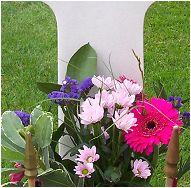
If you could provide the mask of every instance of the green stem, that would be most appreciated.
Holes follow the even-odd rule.
[[[150,177],[148,179],[148,183],[150,181],[155,169],[158,161],[159,150],[159,146],[155,145],[154,148],[153,157],[151,163],[153,169],[152,170],[153,172],[152,172]]]
[[[94,132],[94,136],[97,137],[101,134],[101,124],[99,123],[95,123],[97,124],[93,125]],[[101,139],[103,138],[99,137],[96,142],[97,145],[99,146],[101,143]]]
[[[155,147],[154,145],[154,150],[152,162],[151,163],[154,170],[158,161],[159,149],[160,148],[156,145]]]
[[[118,146],[117,155],[119,153],[120,149],[121,141],[122,137],[122,133],[120,132],[119,131],[118,140]]]

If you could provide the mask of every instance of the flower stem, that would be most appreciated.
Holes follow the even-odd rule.
[[[159,151],[159,147],[160,146],[156,145],[154,147],[153,157],[151,162],[152,170],[153,172],[152,172],[150,177],[148,179],[148,183],[150,181],[153,174],[154,174],[154,171],[156,167],[158,160]]]

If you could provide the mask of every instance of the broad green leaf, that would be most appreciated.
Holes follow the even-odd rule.
[[[24,129],[24,127],[20,119],[15,113],[16,112],[11,111],[7,111],[3,113],[2,118],[2,128],[6,137],[10,139],[12,142],[20,147],[25,148],[25,143],[24,139],[20,136],[19,131],[20,129]]]
[[[10,149],[24,154],[25,150],[25,149],[18,146],[12,142],[10,141],[12,140],[8,139],[4,133],[4,132],[1,128],[1,145],[6,147]]]
[[[31,123],[34,127],[36,123],[36,121],[43,113],[42,107],[39,105],[35,107],[31,113]]]
[[[23,186],[19,186],[18,183],[10,182],[8,182],[3,184],[0,186],[5,187],[21,187]]]
[[[64,130],[65,130],[66,124],[64,123],[62,123],[58,128],[57,130],[53,132],[52,140],[51,145],[51,149],[52,147],[53,152],[55,152],[55,150],[57,143],[63,134]]]
[[[11,173],[16,172],[20,172],[24,171],[24,168],[1,168],[1,176],[5,176],[10,174]]]
[[[61,161],[62,164],[68,171],[73,173],[74,172],[73,169],[76,164],[75,162],[69,159],[65,159]]]
[[[98,170],[98,171],[101,176],[104,181],[105,179],[105,177],[103,172],[99,166],[95,165],[96,170]]]
[[[84,183],[85,179],[83,178],[79,178],[78,182],[77,187],[84,187]]]
[[[80,82],[87,77],[91,77],[96,74],[97,58],[97,56],[95,50],[91,47],[89,43],[81,47],[71,58],[68,65],[66,75],[71,77],[72,78],[77,80]]]
[[[62,158],[66,157],[68,153],[69,154],[70,152],[70,156],[72,156],[78,153],[78,150],[84,145],[88,145],[86,143],[82,143],[70,149],[64,154]]]
[[[70,111],[68,107],[64,112],[64,121],[66,128],[67,133],[70,135],[70,138],[71,136],[77,145],[79,143],[79,139],[78,134],[80,137],[78,130],[76,129],[76,125],[75,121],[74,116]]]
[[[43,114],[37,119],[35,129],[35,135],[36,141],[39,147],[44,148],[48,146],[49,145],[50,145],[52,139],[53,129],[53,119],[51,115],[50,117],[50,113],[45,113]]]
[[[1,158],[9,161],[23,161],[24,159],[24,154],[21,153],[10,149],[6,147],[3,147],[2,145],[1,150]]]
[[[120,179],[122,175],[120,170],[116,167],[114,167],[110,166],[104,173],[104,177],[108,180],[107,181],[115,183],[117,183]]]
[[[69,173],[67,173],[60,169],[56,169],[58,170],[50,170],[46,172],[45,172],[38,176],[38,177],[43,183],[43,187],[75,187],[75,185],[68,174]]]
[[[59,91],[62,85],[58,84],[51,83],[47,83],[37,82],[37,86],[39,90],[47,94],[51,93],[53,91]]]

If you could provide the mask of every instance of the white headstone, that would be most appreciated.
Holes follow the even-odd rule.
[[[104,66],[103,62],[108,65],[110,55],[111,55],[110,60],[114,75],[116,77],[123,74],[141,84],[142,84],[141,74],[138,68],[138,64],[132,52],[132,48],[143,62],[143,37],[144,17],[148,7],[153,3],[150,1],[96,1],[47,1],[46,3],[51,7],[56,17],[58,33],[58,82],[61,83],[65,76],[67,64],[62,61],[68,61],[75,51],[85,44],[89,42],[92,47],[96,50],[98,57],[98,61],[97,74],[102,75],[109,76],[110,74],[106,67]],[[60,154],[62,155],[66,148],[60,145]],[[59,109],[59,119],[63,118],[61,111]],[[64,140],[65,143],[69,141]],[[143,70],[143,63],[142,68]]]

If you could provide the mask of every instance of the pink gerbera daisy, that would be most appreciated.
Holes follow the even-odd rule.
[[[124,133],[124,139],[128,145],[132,148],[134,152],[138,152],[143,153],[141,152],[145,151],[146,155],[152,154],[154,145],[159,145],[160,143],[164,144],[168,144],[170,140],[171,135],[173,126],[177,125],[180,126],[184,123],[183,122],[179,120],[179,115],[178,111],[174,108],[173,109],[172,103],[169,102],[163,99],[157,98],[152,98],[150,102],[146,101],[144,101],[144,106],[146,110],[146,114],[142,115],[142,110],[144,109],[140,106],[143,106],[143,102],[137,102],[137,109],[133,109],[132,112],[134,113],[134,117],[137,118],[137,123],[136,121],[137,126],[132,127],[130,132],[126,133]]]

